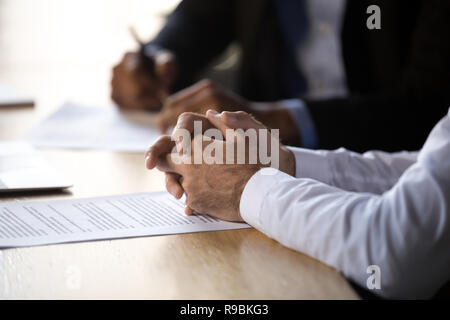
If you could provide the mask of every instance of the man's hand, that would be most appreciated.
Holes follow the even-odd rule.
[[[203,80],[175,94],[174,94],[167,99],[160,114],[156,120],[161,130],[164,134],[170,126],[174,126],[179,116],[186,112],[190,112],[204,114],[207,110],[211,109],[218,112],[225,111],[235,111],[242,110],[253,114],[270,128],[279,128],[282,141],[291,145],[300,145],[301,141],[298,128],[289,111],[279,102],[254,102],[248,101],[236,94],[209,80]]]
[[[239,210],[240,199],[244,188],[251,176],[264,166],[260,163],[250,164],[246,160],[245,164],[184,164],[182,158],[190,155],[179,154],[185,147],[182,143],[177,145],[178,154],[169,154],[174,149],[175,144],[169,136],[163,136],[148,150],[146,163],[149,170],[156,167],[162,171],[166,172],[166,189],[178,199],[186,192],[186,213],[190,215],[194,211],[210,214],[221,219],[232,221],[242,221]],[[245,130],[250,128],[263,130],[265,126],[256,120],[250,115],[244,112],[224,112],[220,114],[210,110],[205,117],[197,114],[185,113],[180,117],[174,133],[182,128],[192,132],[194,120],[202,121],[204,131],[216,126],[225,136],[225,130],[240,128]],[[280,145],[280,170],[292,175],[295,175],[295,163],[293,155],[288,149]],[[193,150],[197,144],[202,150],[214,143],[217,148],[227,149],[225,144],[231,144],[233,148],[236,141],[204,140],[202,134],[193,138]],[[177,162],[173,162],[179,157]]]
[[[187,164],[183,163],[184,158],[189,156],[185,155],[172,154],[171,156],[167,156],[165,163],[160,162],[157,166],[158,170],[168,171],[172,174],[176,174],[179,178],[175,182],[180,185],[186,195],[186,214],[191,215],[194,211],[200,213],[206,213],[223,220],[232,221],[243,221],[240,215],[239,207],[241,195],[247,182],[262,166],[258,164]],[[201,151],[212,144],[217,148],[226,148],[226,141],[215,140],[204,142],[202,136],[198,135],[193,140],[193,149],[198,145]],[[169,184],[167,189],[172,189]],[[178,157],[177,162],[173,160]]]
[[[169,127],[174,126],[177,122],[178,117],[185,112],[190,112],[202,114],[205,114],[207,110],[212,109],[220,112],[225,110],[229,111],[246,110],[248,109],[249,102],[237,95],[227,90],[221,86],[209,80],[203,80],[195,84],[170,96],[166,101],[161,112],[157,118],[157,122],[162,132],[165,133]]]
[[[157,50],[150,56],[154,61],[154,67],[151,71],[149,65],[145,60],[146,58],[139,53],[131,52],[126,53],[120,63],[113,68],[111,84],[111,98],[119,107],[124,109],[145,110],[159,110],[164,100],[169,94],[169,89],[175,80],[176,74],[176,67],[175,56],[168,51],[162,50]]]

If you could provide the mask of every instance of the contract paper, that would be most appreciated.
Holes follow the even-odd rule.
[[[92,107],[82,106],[71,103],[66,103],[35,128],[27,134],[26,139],[32,143],[36,147],[82,149],[95,149],[128,152],[144,152],[159,137],[159,132],[154,124],[154,116],[146,112],[121,112],[115,106],[103,107]]]
[[[0,202],[0,248],[18,247],[95,240],[186,233],[249,228],[247,224],[222,221],[208,215],[197,214],[192,216],[185,216],[183,201],[175,199],[166,192],[158,193],[145,193],[95,198],[61,200],[42,202]]]

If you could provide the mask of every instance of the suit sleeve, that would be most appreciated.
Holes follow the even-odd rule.
[[[318,148],[325,149],[333,149],[344,146],[349,149],[361,152],[370,149],[381,149],[386,151],[411,150],[417,150],[421,148],[428,134],[438,119],[445,115],[450,102],[450,42],[445,39],[450,38],[450,1],[429,0],[431,1],[421,1],[421,8],[414,29],[411,41],[408,41],[408,53],[406,61],[400,61],[403,65],[391,88],[376,94],[354,94],[347,98],[342,98],[322,100],[305,100],[306,104],[317,129],[318,139]],[[387,63],[380,67],[390,67]]]
[[[160,47],[170,50],[175,53],[178,62],[179,72],[179,77],[174,89],[179,89],[191,82],[197,73],[199,72],[224,50],[234,37],[234,18],[233,13],[234,1],[230,0],[217,0],[213,1],[205,0],[183,0],[173,12],[168,17],[165,25],[156,37],[148,45]]]
[[[408,168],[416,162],[417,158],[417,152],[408,152],[388,153],[380,151],[372,151],[361,154],[349,151],[343,148],[331,151],[323,150],[312,150],[299,148],[289,147],[295,156],[296,166],[296,178],[310,178],[347,191],[366,192],[376,194],[382,194],[391,188]]]

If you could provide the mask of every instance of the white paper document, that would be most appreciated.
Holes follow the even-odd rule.
[[[107,239],[160,235],[198,232],[250,228],[247,224],[222,221],[207,215],[185,216],[183,201],[175,199],[165,191],[158,193],[145,193],[95,198],[60,200],[41,202],[0,202],[0,248],[31,246],[60,243]]]
[[[12,106],[33,105],[34,103],[32,98],[21,92],[17,89],[2,82],[0,82],[0,106]]]
[[[26,139],[31,142],[34,146],[39,147],[82,149],[97,149],[128,152],[144,152],[158,138],[159,133],[154,124],[154,116],[146,112],[121,112],[112,106],[108,107],[90,107],[82,106],[71,103],[66,103],[35,128],[27,134]]]
[[[30,190],[53,189],[62,189],[70,187],[72,184],[64,177],[48,164],[42,156],[27,143],[20,141],[0,141],[0,192],[12,192]]]

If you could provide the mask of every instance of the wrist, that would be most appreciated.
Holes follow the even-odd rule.
[[[301,144],[301,137],[295,121],[290,113],[286,108],[281,102],[254,102],[249,104],[250,109],[252,114],[265,125],[272,129],[280,129],[280,138],[284,144],[291,145],[297,145],[297,146]]]
[[[296,171],[296,164],[295,157],[292,151],[286,147],[281,145],[280,150],[280,171],[281,171],[294,177],[295,177]]]

